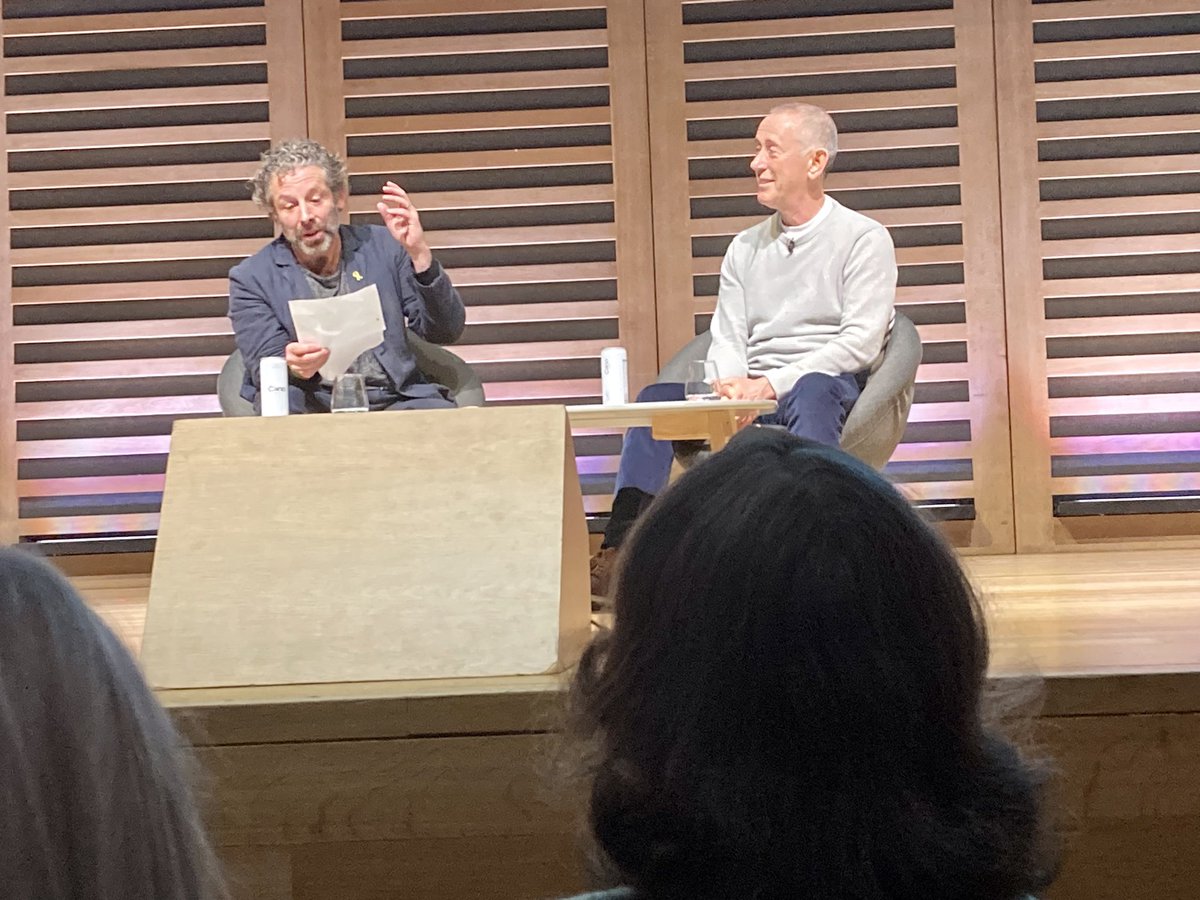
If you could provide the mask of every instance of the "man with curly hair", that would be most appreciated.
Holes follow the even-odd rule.
[[[348,371],[363,375],[371,410],[454,407],[446,387],[429,382],[419,370],[406,339],[408,329],[436,344],[452,343],[463,333],[466,312],[459,294],[429,248],[418,212],[405,191],[391,180],[384,184],[377,206],[384,226],[343,224],[350,190],[344,161],[315,141],[295,138],[278,144],[262,155],[262,164],[251,182],[254,200],[278,225],[281,233],[276,239],[230,271],[229,314],[246,369],[241,395],[259,407],[259,362],[266,356],[284,357],[289,370],[289,408],[294,413],[330,411],[331,384],[318,373],[331,352],[324,346],[298,341],[289,309],[290,300],[344,295],[373,283],[379,292],[385,324],[384,342],[358,356]]]

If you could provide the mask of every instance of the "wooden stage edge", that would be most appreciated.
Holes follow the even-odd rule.
[[[159,694],[192,740],[212,781],[211,828],[231,872],[236,896],[275,900],[398,898],[550,898],[583,887],[577,785],[555,779],[562,680],[551,676],[164,691]],[[1200,551],[1167,549],[964,558],[964,563],[988,606],[994,675],[1040,679],[1040,704],[1032,711],[1035,741],[1058,769],[1056,793],[1066,840],[1063,871],[1046,900],[1180,900],[1200,896],[1200,856],[1193,851],[1200,832]],[[136,650],[144,621],[149,576],[116,574],[73,579],[90,603]]]

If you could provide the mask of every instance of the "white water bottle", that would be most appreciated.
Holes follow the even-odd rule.
[[[607,405],[628,404],[627,354],[623,347],[610,347],[602,350],[600,355],[602,388],[602,404]]]
[[[284,416],[289,414],[288,389],[288,374],[285,358],[268,356],[260,359],[260,400],[262,416]]]

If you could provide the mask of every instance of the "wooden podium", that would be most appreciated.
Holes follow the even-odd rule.
[[[569,666],[587,640],[590,624],[586,524],[566,413],[562,406],[523,407],[179,421],[173,431],[141,660],[155,688],[321,683],[542,673]]]

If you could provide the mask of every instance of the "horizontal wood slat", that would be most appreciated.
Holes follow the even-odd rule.
[[[934,49],[930,50],[906,50],[884,53],[865,53],[846,56],[740,60],[690,64],[685,68],[689,81],[702,81],[808,75],[826,75],[939,67],[953,67],[957,58],[952,49]]]
[[[1060,477],[1050,479],[1054,495],[1109,494],[1159,494],[1167,492],[1194,492],[1200,489],[1200,473],[1195,472],[1169,473]]]
[[[78,92],[50,95],[39,94],[6,96],[0,100],[1,108],[8,112],[73,112],[103,110],[122,110],[152,107],[167,107],[264,102],[269,99],[268,86],[264,84],[240,84],[235,87],[219,84],[212,86],[157,88],[140,88],[136,90],[119,90]]]
[[[31,539],[56,538],[65,535],[134,535],[157,532],[160,516],[155,513],[129,513],[34,517],[22,517],[21,526],[23,536]]]
[[[224,277],[205,279],[189,279],[84,285],[36,285],[13,287],[13,304],[18,305],[28,305],[64,303],[119,302],[133,300],[162,299],[181,299],[225,296],[228,289],[228,279]],[[63,222],[64,227],[75,223]]]
[[[1052,438],[1049,443],[1049,451],[1055,455],[1095,456],[1100,455],[1157,452],[1200,451],[1200,432],[1185,433],[1121,435],[1078,436]]]
[[[269,140],[269,124],[265,123],[238,123],[219,125],[194,125],[165,127],[98,130],[83,132],[54,132],[38,134],[13,134],[8,136],[7,148],[10,153],[26,151],[43,151],[156,146],[178,144],[259,141]]]
[[[1160,35],[1145,37],[1124,37],[1119,39],[1036,43],[1034,47],[1034,61],[1073,61],[1087,59],[1138,57],[1166,54],[1191,53],[1195,51],[1195,41],[1191,35]]]
[[[142,12],[135,16],[125,13],[19,18],[7,18],[4,25],[5,34],[10,37],[95,35],[101,38],[106,35],[124,32],[213,28],[217,29],[266,24],[264,7],[245,6],[216,9],[199,9],[156,12]]]
[[[447,11],[445,0],[361,0],[350,4],[343,4],[341,15],[343,21],[367,21],[444,15]],[[544,12],[556,10],[571,10],[591,7],[595,4],[584,0],[472,0],[469,8],[472,13],[489,14],[525,12]]]
[[[90,458],[156,456],[169,452],[170,435],[141,435],[132,437],[115,437],[78,439],[22,441],[18,448],[19,458],[23,460],[71,458],[75,457]]]
[[[21,57],[6,57],[5,70],[10,75],[88,73],[132,69],[175,69],[179,68],[240,65],[266,62],[265,48],[250,46],[220,47],[90,53]]]
[[[127,418],[191,415],[217,415],[221,411],[214,393],[195,396],[171,396],[124,398],[108,398],[96,400],[75,400],[22,403],[16,403],[16,411],[19,421],[29,422],[41,420],[86,418],[90,419]]]
[[[1030,11],[1032,22],[1084,21],[1095,19],[1139,17],[1150,15],[1167,15],[1196,12],[1193,0],[1153,0],[1143,3],[1132,3],[1127,0],[1074,0],[1074,2],[1063,2],[1035,4]]]
[[[138,379],[151,377],[192,376],[215,376],[227,358],[223,356],[193,357],[146,359],[90,360],[74,362],[19,364],[14,367],[17,380],[22,383],[45,383],[92,380],[103,382],[122,379]]]
[[[1100,217],[1132,215],[1146,215],[1200,212],[1200,196],[1193,194],[1155,195],[1135,197],[1117,197],[1087,198],[1076,200],[1064,200],[1042,201],[1040,207],[1044,219]],[[1200,131],[1200,116],[1196,123]]]
[[[1138,334],[1170,334],[1188,331],[1200,331],[1200,321],[1192,313],[1155,315],[1139,315],[1132,313],[1124,316],[1100,316],[1070,319],[1047,319],[1045,326],[1045,335],[1049,338],[1075,336],[1129,335]]]
[[[1053,358],[1047,360],[1047,375],[1052,378],[1111,376],[1166,373],[1187,374],[1200,373],[1200,353],[1172,353],[1168,354],[1133,354],[1125,356],[1083,357],[1061,359]]]
[[[387,116],[352,119],[347,122],[346,133],[348,137],[410,133],[446,133],[457,134],[464,131],[484,131],[506,129],[532,129],[590,125],[607,125],[611,120],[611,111],[606,107],[588,107],[583,109],[544,109],[474,112],[435,115]]]
[[[802,37],[813,35],[860,34],[883,32],[894,32],[952,27],[955,22],[951,10],[923,10],[865,14],[809,16],[682,25],[682,35],[687,42],[720,42],[769,38]]]
[[[1149,96],[1165,94],[1200,92],[1200,75],[1169,75],[1058,82],[1039,84],[1036,95],[1038,101],[1105,99],[1134,96]]]
[[[495,34],[449,35],[379,40],[344,41],[343,55],[346,60],[387,59],[399,56],[410,57],[525,52],[553,50],[604,49],[607,45],[607,32],[601,29]]]
[[[1114,396],[1067,397],[1050,398],[1048,408],[1051,417],[1070,416],[1081,417],[1123,415],[1150,415],[1181,412],[1200,412],[1200,387],[1194,393],[1126,394]]]
[[[84,188],[121,187],[131,185],[157,186],[162,185],[186,185],[198,183],[227,182],[244,183],[252,176],[256,168],[255,162],[245,161],[232,163],[204,163],[181,165],[166,165],[150,167],[115,167],[15,172],[9,174],[10,188],[15,191]]]
[[[586,87],[605,87],[610,76],[605,68],[580,68],[545,71],[490,72],[479,74],[471,74],[424,76],[402,76],[358,79],[346,84],[344,95],[346,99],[355,99],[403,95],[417,97],[455,92],[460,93],[489,93],[501,91],[524,91]]]

